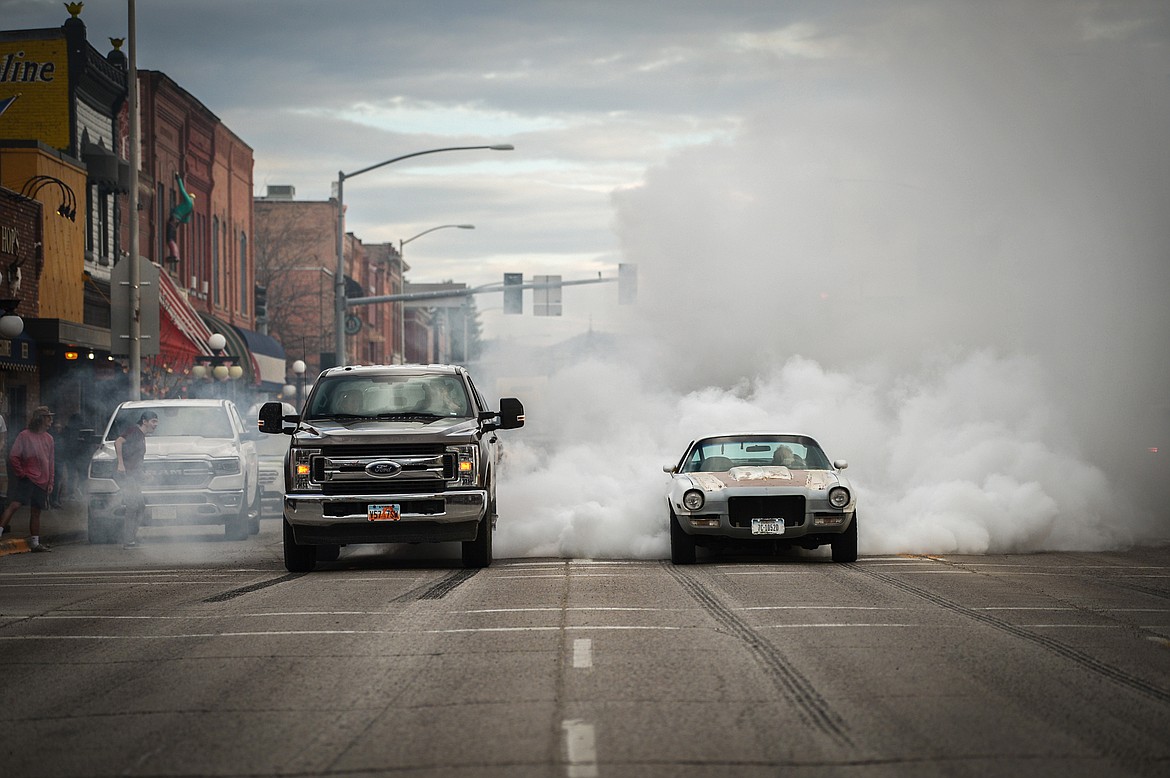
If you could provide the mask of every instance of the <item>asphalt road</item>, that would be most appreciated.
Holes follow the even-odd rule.
[[[476,572],[459,569],[455,552],[422,546],[381,556],[351,553],[309,575],[288,575],[280,563],[279,522],[266,519],[259,537],[228,543],[215,530],[145,531],[141,550],[60,541],[52,553],[0,556],[0,773],[4,776],[256,776],[297,775],[702,776],[710,775],[1081,776],[1170,774],[1170,547],[1113,553],[967,557],[882,557],[842,566],[806,553],[775,560],[723,555],[683,569],[658,561],[510,559]]]

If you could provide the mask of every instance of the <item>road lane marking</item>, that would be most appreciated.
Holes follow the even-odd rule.
[[[131,640],[202,639],[220,637],[253,637],[375,635],[395,636],[541,632],[592,631],[682,631],[685,627],[658,626],[606,625],[602,626],[537,626],[439,629],[420,630],[366,629],[237,631],[156,635],[0,635],[0,642],[34,640]]]
[[[573,643],[573,668],[587,669],[592,667],[592,640],[586,638],[582,639],[575,639]]]
[[[598,774],[594,726],[579,719],[570,719],[563,722],[562,727],[565,733],[565,741],[567,760],[567,778],[595,778]]]

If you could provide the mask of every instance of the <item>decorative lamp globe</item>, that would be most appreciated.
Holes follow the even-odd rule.
[[[222,351],[226,345],[226,339],[221,333],[213,333],[208,340],[209,347],[214,351]]]
[[[229,375],[229,368],[225,365],[218,365],[213,368],[214,376],[217,380],[224,381],[228,379]]]
[[[229,375],[232,380],[237,380],[243,376],[244,372],[243,367],[239,365],[232,365],[229,369]]]
[[[23,332],[24,324],[23,319],[19,316],[13,313],[9,313],[0,318],[0,336],[9,339],[13,339],[19,336]]]
[[[202,379],[207,376],[207,369],[204,365],[198,364],[192,367],[191,373],[193,377]]]
[[[291,366],[292,371],[297,375],[301,375],[305,373],[307,368],[306,363],[302,360],[298,359],[293,362]]]

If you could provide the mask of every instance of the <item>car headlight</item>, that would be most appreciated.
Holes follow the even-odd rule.
[[[450,483],[460,486],[476,486],[479,482],[479,468],[478,463],[479,453],[478,446],[473,445],[448,446],[448,454],[453,456],[454,473]]]
[[[216,459],[212,461],[213,473],[216,476],[237,474],[241,472],[241,466],[239,458],[233,457],[231,458]]]
[[[844,487],[837,486],[830,489],[828,493],[828,502],[833,508],[842,509],[849,504],[850,498],[850,493],[848,489]]]
[[[693,511],[701,509],[705,502],[705,498],[703,492],[693,489],[684,493],[683,498],[683,504],[686,509]]]

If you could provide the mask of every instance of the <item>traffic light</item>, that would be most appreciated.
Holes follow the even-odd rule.
[[[504,273],[503,310],[504,314],[523,314],[523,273]]]
[[[255,318],[258,320],[267,318],[267,286],[256,284],[254,288],[254,310]]]

